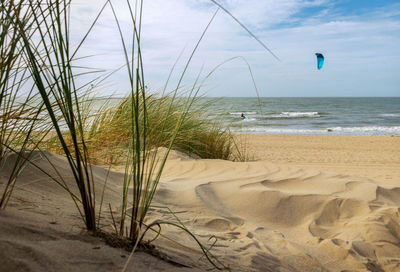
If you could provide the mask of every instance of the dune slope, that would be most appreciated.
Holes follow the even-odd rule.
[[[218,160],[195,160],[174,151],[168,161],[154,200],[154,206],[149,212],[148,223],[157,220],[174,220],[167,207],[205,244],[212,248],[212,252],[235,271],[400,271],[400,187],[393,184],[366,178],[332,173],[285,164],[274,164],[263,161],[241,163]],[[0,212],[0,269],[23,271],[53,270],[120,271],[125,263],[128,253],[120,249],[112,248],[84,232],[81,220],[68,194],[38,170],[29,165],[21,177],[8,209]],[[162,235],[154,242],[160,250],[182,266],[165,262],[143,252],[138,254],[132,264],[132,268],[144,267],[145,271],[201,271],[210,267],[192,238],[183,231],[171,226],[162,226]],[[120,207],[121,173],[111,172],[104,200],[117,213]],[[65,160],[59,156],[48,154],[62,176],[70,185],[72,180]],[[107,170],[94,166],[94,175],[99,185],[103,184]],[[0,174],[0,187],[4,184],[10,165],[6,165]],[[49,173],[54,171],[42,157],[36,161]],[[110,224],[109,213],[103,211],[104,227]],[[148,233],[149,240],[155,234]]]
[[[65,159],[55,154],[45,153],[48,159],[36,152],[34,158],[35,163],[42,168],[43,172],[32,166],[27,166],[18,180],[13,194],[6,210],[0,210],[0,271],[114,271],[122,271],[129,255],[126,250],[109,246],[99,238],[89,235],[85,230],[83,222],[69,194],[46,175],[49,174],[61,180],[60,176],[71,189],[75,188],[75,182]],[[187,261],[180,264],[164,260],[147,253],[138,251],[128,265],[128,271],[205,271],[200,268],[195,268]],[[120,184],[124,178],[122,173],[111,172],[108,176],[107,188],[105,192],[102,218],[100,226],[110,231],[110,216],[107,208],[110,203],[115,213],[120,202]],[[107,170],[94,165],[93,172],[96,182],[97,199],[100,199],[104,181],[107,175]],[[9,173],[12,169],[14,157],[11,157],[0,171],[0,192],[2,192]],[[57,172],[50,164],[56,167]]]
[[[330,173],[284,165],[272,164],[265,162],[239,163],[215,160],[182,160],[168,163],[157,197],[157,201],[177,211],[196,234],[203,235],[213,233],[219,239],[214,249],[230,263],[241,263],[241,269],[260,271],[276,271],[280,270],[299,271],[400,271],[400,188],[393,185],[364,178]]]

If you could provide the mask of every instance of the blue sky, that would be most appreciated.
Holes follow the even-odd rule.
[[[199,73],[204,76],[217,65],[232,57],[241,56],[250,64],[260,95],[265,97],[318,96],[400,96],[400,1],[378,0],[222,0],[218,1],[229,10],[279,57],[279,62],[262,47],[222,10],[217,15],[194,57],[183,85],[189,88]],[[208,0],[145,0],[143,22],[142,48],[145,65],[145,82],[154,93],[160,91],[164,85],[171,69],[181,52],[183,52],[169,86],[169,90],[173,89],[191,51],[217,7]],[[110,71],[122,65],[124,61],[117,29],[109,6],[104,12],[81,51],[80,55],[96,55],[85,60],[85,66],[101,68]],[[246,62],[239,58],[225,64],[206,80],[201,93],[210,96],[239,96],[247,97],[256,95]],[[101,1],[89,0],[77,0],[73,2],[72,19],[72,28],[73,38],[76,42],[83,35],[101,6]],[[125,72],[121,70],[95,89],[102,94],[124,95],[129,91]],[[114,1],[125,34],[129,36],[131,26],[124,1]],[[324,53],[326,60],[324,68],[318,72],[314,52]]]

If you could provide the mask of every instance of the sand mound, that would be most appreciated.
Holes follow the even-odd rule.
[[[172,214],[161,206],[168,206],[193,233],[205,244],[212,247],[212,252],[235,271],[400,271],[400,187],[365,178],[329,173],[288,165],[259,162],[240,163],[218,160],[195,160],[177,153],[167,163],[154,203],[157,207],[150,210],[148,222],[159,219],[173,220]],[[72,270],[99,271],[120,270],[125,262],[127,253],[120,249],[111,248],[82,231],[82,223],[68,194],[37,169],[28,165],[19,181],[8,210],[0,212],[0,270],[53,270],[68,271]],[[190,266],[209,267],[193,239],[180,230],[170,226],[162,226],[163,236],[154,241],[157,246],[176,261]],[[132,265],[139,271],[185,271],[189,269],[164,262],[144,253],[139,253]],[[113,172],[109,176],[105,199],[115,210],[119,209],[122,174]],[[65,160],[59,156],[47,154],[67,184],[74,184]],[[103,168],[94,167],[94,176],[101,186],[108,172]],[[43,157],[37,157],[36,162],[49,173],[57,174]],[[5,166],[0,174],[0,190],[4,183],[11,164]]]
[[[168,163],[156,200],[180,212],[195,233],[202,235],[213,233],[218,239],[215,250],[220,255],[224,255],[228,263],[238,264],[239,270],[276,271],[280,270],[300,271],[400,271],[400,188],[375,182],[364,178],[330,174],[314,170],[305,170],[301,168],[270,164],[265,162],[237,163],[214,160],[195,160]]]
[[[0,271],[121,271],[130,253],[122,249],[110,247],[99,239],[87,234],[79,214],[68,193],[48,177],[47,173],[60,180],[60,176],[70,188],[75,189],[75,182],[66,160],[60,156],[48,153],[44,156],[36,152],[33,157],[36,165],[40,167],[43,171],[28,165],[18,180],[12,197],[6,210],[0,210]],[[203,271],[203,270],[167,262],[144,252],[137,252],[128,267],[128,271]],[[104,196],[104,203],[111,203],[113,209],[120,204],[120,184],[123,180],[123,174],[110,171],[107,184],[108,188]],[[107,175],[107,170],[94,165],[93,172],[97,185],[97,195],[101,196],[102,186]],[[2,193],[7,178],[12,169],[15,156],[11,156],[0,172],[0,192]],[[103,212],[103,217],[109,217],[109,213]],[[187,261],[182,263],[190,265]],[[103,206],[103,211],[107,209]],[[54,167],[50,165],[49,160]]]

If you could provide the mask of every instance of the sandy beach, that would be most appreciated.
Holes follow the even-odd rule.
[[[349,175],[360,176],[375,180],[399,185],[400,180],[400,136],[326,136],[304,135],[254,135],[240,135],[247,144],[249,154],[253,155],[255,160],[263,160],[274,163],[280,163],[294,165],[301,167],[314,168],[325,171],[329,171]]]
[[[179,218],[220,260],[234,271],[400,271],[400,137],[380,136],[372,137],[340,136],[263,135],[238,135],[248,142],[248,151],[256,161],[246,162],[234,162],[218,160],[193,159],[178,152],[171,153],[154,200],[155,207],[149,212],[148,223],[158,219],[173,220],[173,216],[164,207],[171,209]],[[0,271],[121,271],[130,252],[110,247],[99,239],[86,234],[78,214],[68,194],[37,170],[28,165],[19,181],[8,209],[0,212]],[[144,252],[138,252],[128,267],[128,271],[203,271],[210,268],[193,239],[180,230],[173,227],[163,227],[161,236],[153,244],[173,262],[167,262]],[[119,208],[119,197],[123,173],[111,172],[104,200],[117,212]],[[49,154],[67,182],[72,182],[65,160],[59,156]],[[101,185],[107,170],[95,166],[94,175]],[[0,175],[0,189],[4,182],[8,165]],[[104,212],[104,225],[109,224],[109,213]],[[39,159],[43,167],[51,170],[44,159]]]

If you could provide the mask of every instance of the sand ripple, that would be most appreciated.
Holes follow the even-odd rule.
[[[376,182],[370,179],[337,174],[330,174],[319,171],[289,166],[271,164],[264,162],[238,163],[216,160],[169,161],[160,185],[161,193],[157,195],[157,202],[166,203],[173,209],[186,208],[185,220],[192,230],[202,235],[209,233],[218,237],[217,246],[213,249],[226,260],[238,264],[238,270],[264,271],[400,271],[400,188]],[[171,198],[162,191],[167,189],[173,192],[180,192],[181,197]]]

